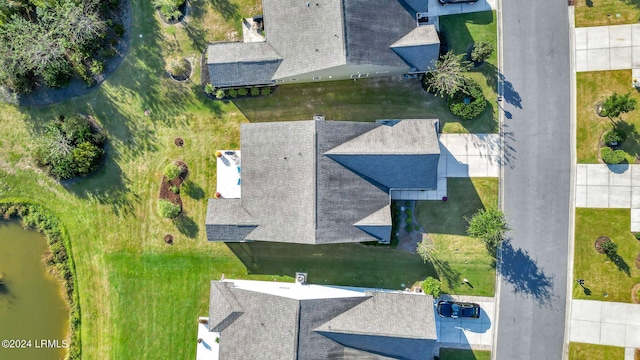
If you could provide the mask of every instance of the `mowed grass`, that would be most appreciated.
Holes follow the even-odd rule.
[[[569,345],[569,360],[624,360],[624,353],[625,349],[622,347],[599,345],[571,342]]]
[[[435,274],[435,270],[414,255],[384,248],[349,245],[332,248],[274,248],[272,253],[260,251],[260,261],[253,263],[236,254],[224,244],[207,242],[204,227],[207,200],[216,188],[215,149],[239,148],[239,125],[253,119],[242,106],[229,102],[212,102],[202,95],[199,80],[199,61],[194,62],[196,74],[191,81],[182,84],[171,81],[164,70],[166,58],[174,55],[197,56],[207,41],[233,38],[238,16],[250,16],[260,12],[259,1],[208,2],[196,0],[192,3],[203,15],[175,28],[161,24],[148,1],[133,0],[131,48],[120,67],[100,86],[87,95],[49,106],[28,109],[0,103],[0,198],[21,197],[42,204],[59,216],[70,235],[77,272],[82,314],[82,359],[191,359],[195,357],[196,317],[207,314],[208,281],[221,277],[291,281],[296,269],[308,270],[312,282],[396,288]],[[34,166],[30,154],[36,130],[54,116],[73,113],[92,114],[107,133],[109,142],[104,166],[89,177],[61,183],[52,180]],[[427,105],[413,109],[429,96],[419,91],[408,93],[400,79],[379,91],[375,82],[358,81],[355,88],[336,83],[336,87],[345,89],[340,96],[356,98],[351,120],[412,117],[435,118],[445,113]],[[156,213],[157,199],[163,166],[176,159],[185,160],[191,172],[181,192],[185,214],[175,221],[160,218]],[[279,108],[305,108],[308,97],[300,88],[281,87],[275,94],[291,94],[291,103],[273,106],[274,115],[257,121],[292,119],[293,115],[281,114]],[[447,126],[452,131],[490,131],[491,125],[471,122],[467,129],[453,120]],[[331,108],[331,91],[308,88],[327,100],[325,109]],[[174,235],[174,245],[167,245],[161,240],[168,233]],[[184,147],[174,146],[175,137],[183,137]],[[370,95],[380,91],[380,96],[367,99],[361,94]],[[308,120],[317,110],[312,109],[303,118]],[[202,39],[209,26],[215,32]],[[272,101],[271,97],[251,100]],[[204,19],[219,19],[216,24]],[[420,89],[415,80],[412,87]]]
[[[585,279],[584,287],[589,290],[583,290],[578,284],[573,283],[573,298],[630,303],[631,299],[631,290],[634,285],[640,282],[640,272],[635,265],[635,260],[640,252],[640,243],[630,231],[630,209],[592,209],[578,208],[576,211],[575,236],[574,279]],[[609,260],[606,255],[597,252],[594,245],[596,240],[600,236],[607,236],[618,245],[618,253],[624,261],[623,266],[628,266],[629,275],[617,267],[615,263]]]
[[[487,360],[491,359],[491,351],[471,350],[455,349],[451,349],[441,348],[439,354],[440,360]]]
[[[614,127],[612,121],[606,117],[599,117],[596,113],[596,104],[604,100],[614,93],[622,94],[631,93],[632,98],[637,100],[640,107],[640,93],[631,88],[631,70],[583,72],[577,73],[577,145],[577,163],[598,163],[598,145],[603,134]],[[637,130],[640,126],[640,108],[626,114],[622,114],[621,120],[615,120],[627,134],[627,140],[622,143],[622,148],[627,154],[627,159],[631,164],[635,163],[636,157],[640,156],[640,135]]]
[[[475,80],[482,86],[483,92],[488,102],[487,107],[480,117],[470,121],[476,121],[480,120],[490,122],[494,128],[490,132],[494,132],[497,127],[499,107],[496,101],[497,97],[497,80],[498,76],[497,65],[498,56],[496,15],[495,11],[479,12],[442,16],[439,18],[441,31],[444,33],[449,49],[456,54],[464,54],[465,56],[474,44],[484,41],[493,44],[495,50],[486,62],[477,68],[473,68],[468,72],[467,76]]]
[[[480,209],[498,206],[498,178],[447,178],[448,198],[447,202],[437,201],[419,201],[416,210],[416,218],[434,244],[435,248],[432,263],[443,285],[443,290],[448,293],[470,295],[493,296],[495,289],[495,272],[494,259],[490,256],[485,247],[479,240],[466,236],[467,223],[464,217],[470,217]],[[471,286],[461,283],[464,278],[468,279]]]
[[[640,0],[585,0],[585,1],[575,1],[575,23],[576,27],[604,26],[607,25],[632,24],[637,23],[640,19]]]

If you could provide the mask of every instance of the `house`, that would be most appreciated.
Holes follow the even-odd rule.
[[[437,173],[440,151],[437,133],[438,120],[415,119],[379,121],[375,122],[329,121],[320,118],[308,121],[254,123],[241,125],[241,166],[234,170],[239,161],[234,162],[223,158],[218,164],[219,183],[223,180],[220,172],[229,167],[236,177],[231,181],[239,187],[240,198],[218,198],[209,200],[206,218],[207,238],[211,241],[243,242],[248,241],[265,241],[307,244],[326,244],[375,241],[389,243],[392,225],[390,192],[397,189],[428,190],[437,188]],[[224,152],[236,156],[237,152]]]
[[[330,359],[431,359],[437,337],[432,296],[392,291],[369,291],[364,289],[291,283],[239,280],[211,281],[209,317],[201,320],[197,353],[198,359],[277,359],[281,360]]]
[[[214,87],[222,88],[365,78],[369,77],[424,73],[434,65],[439,53],[439,39],[435,27],[426,16],[429,0],[263,0],[263,15],[260,19],[265,31],[264,41],[252,42],[221,42],[208,45],[206,62],[211,83]]]

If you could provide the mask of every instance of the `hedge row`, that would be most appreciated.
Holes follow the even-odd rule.
[[[71,253],[71,245],[68,233],[58,219],[50,210],[26,200],[12,198],[0,200],[0,216],[7,220],[13,217],[21,217],[24,228],[30,230],[38,230],[46,236],[51,255],[46,258],[46,265],[50,272],[57,276],[63,281],[65,289],[64,294],[70,309],[69,319],[70,329],[70,341],[68,359],[72,360],[81,359],[81,315],[77,285],[75,266]]]

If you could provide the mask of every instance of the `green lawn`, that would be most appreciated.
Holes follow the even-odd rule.
[[[443,283],[443,289],[446,293],[488,296],[493,296],[495,289],[495,273],[494,260],[480,241],[465,235],[467,224],[463,217],[470,217],[479,210],[488,207],[497,206],[498,200],[498,178],[448,178],[448,201],[418,201],[416,212],[416,218],[435,245],[433,265]],[[462,278],[467,278],[473,287],[462,284]]]
[[[491,359],[491,351],[470,350],[452,349],[441,348],[440,351],[439,356],[441,360],[487,360]]]
[[[182,84],[171,81],[164,70],[168,55],[198,56],[208,41],[230,39],[237,37],[237,17],[261,13],[259,1],[215,1],[193,0],[195,21],[174,28],[159,24],[149,1],[133,0],[131,48],[120,67],[98,88],[86,95],[56,105],[27,109],[0,103],[0,198],[21,197],[42,204],[60,217],[70,235],[77,272],[82,318],[83,359],[134,359],[195,358],[196,316],[207,315],[208,282],[224,273],[226,277],[291,281],[296,269],[309,269],[311,282],[398,288],[434,274],[433,267],[410,254],[384,248],[356,245],[310,248],[292,246],[274,247],[265,252],[260,244],[247,245],[256,255],[256,262],[246,261],[236,247],[206,242],[204,227],[207,200],[215,189],[215,149],[239,148],[239,125],[244,122],[289,119],[304,115],[305,119],[333,108],[334,88],[340,97],[357,99],[350,103],[335,102],[336,108],[354,105],[352,112],[337,112],[335,117],[362,120],[389,117],[442,117],[449,131],[490,131],[496,126],[490,122],[474,121],[464,125],[452,119],[427,95],[419,91],[417,82],[373,80],[327,84],[325,88],[281,87],[272,97],[233,103],[208,101],[200,92],[198,61],[193,81]],[[87,112],[93,115],[109,136],[108,156],[104,167],[89,177],[61,184],[49,178],[34,166],[30,154],[33,131],[55,115]],[[177,221],[162,219],[155,212],[163,166],[174,159],[183,159],[188,165],[191,173],[182,190],[185,214]],[[306,107],[309,91],[326,101],[322,108]],[[272,104],[261,110],[272,114],[259,119],[257,113],[260,101]],[[167,245],[161,240],[166,233],[174,234],[174,245]],[[183,137],[186,145],[177,148],[173,143],[175,137]]]
[[[498,50],[497,41],[497,28],[496,15],[495,11],[480,12],[442,16],[440,18],[440,29],[445,35],[450,50],[457,54],[466,54],[473,44],[483,41],[489,42],[493,44],[494,48]],[[487,122],[490,117],[493,127],[490,132],[494,132],[497,125],[497,118],[499,109],[496,101],[497,95],[497,61],[498,55],[496,50],[485,63],[477,68],[473,68],[468,74],[468,76],[479,82],[488,101],[487,109],[483,113],[480,118],[471,121],[482,120]]]
[[[640,0],[577,0],[575,6],[575,21],[576,27],[603,26],[607,25],[634,24],[640,20]]]
[[[624,347],[619,347],[609,346],[579,343],[571,342],[569,345],[569,360],[624,360]]]
[[[613,127],[611,120],[605,117],[599,117],[595,111],[597,103],[604,100],[613,93],[624,94],[631,92],[632,96],[640,105],[640,93],[631,88],[631,70],[583,72],[577,74],[577,163],[598,163],[598,145],[602,134]],[[622,143],[622,148],[627,154],[627,159],[631,164],[635,163],[636,157],[640,156],[640,135],[638,131],[640,124],[640,110],[637,109],[621,116],[622,120],[616,120],[620,126],[627,134],[627,140]]]
[[[573,285],[573,297],[581,299],[602,300],[618,302],[631,302],[631,290],[634,285],[640,282],[640,272],[635,265],[636,256],[640,253],[640,241],[636,240],[630,230],[630,209],[592,209],[578,208],[576,211],[575,236],[574,279],[585,279],[585,290],[576,284]],[[621,265],[623,269],[621,270],[603,254],[599,254],[595,249],[594,244],[598,236],[607,236],[618,245],[618,252],[624,261]],[[624,267],[628,267],[629,275],[625,273]]]

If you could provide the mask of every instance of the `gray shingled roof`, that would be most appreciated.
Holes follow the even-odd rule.
[[[282,61],[282,57],[266,42],[244,43],[236,43],[217,43],[209,45],[207,52],[207,63],[210,80],[214,86],[219,87],[238,86],[256,84],[270,84],[275,73]]]
[[[421,26],[416,28],[412,31],[391,45],[391,49],[409,65],[419,71],[426,71],[434,66],[434,61],[437,60],[439,52],[439,40],[437,32],[433,26]]]
[[[341,1],[331,0],[313,0],[308,2],[301,0],[286,1],[280,0],[263,0],[263,12],[265,21],[266,39],[283,58],[282,63],[273,78],[286,78],[316,70],[334,67],[346,63],[344,43],[342,6]]]
[[[299,300],[237,288],[230,282],[212,281],[210,297],[210,324],[212,331],[220,332],[220,359],[292,359],[300,360],[323,359],[354,359],[415,358],[414,354],[430,354],[436,336],[432,300],[431,296],[373,293],[366,297]],[[326,331],[324,323],[345,329],[360,328],[353,332]]]
[[[390,66],[406,66],[405,62],[389,48],[397,40],[417,27],[416,13],[409,13],[398,0],[344,0],[344,11],[347,57],[347,64],[368,64]]]
[[[424,12],[428,10],[427,0],[325,0],[301,1],[263,0],[263,9],[267,42],[250,43],[212,44],[208,50],[208,64],[211,80],[216,86],[243,85],[252,80],[255,84],[265,84],[274,79],[287,78],[344,65],[371,65],[399,67],[420,63],[418,55],[427,56],[423,62],[430,64],[438,55],[430,50],[403,49],[400,55],[389,48],[392,44],[417,28],[416,12]],[[434,25],[424,26],[435,30]],[[424,70],[424,66],[417,66],[419,70]]]

